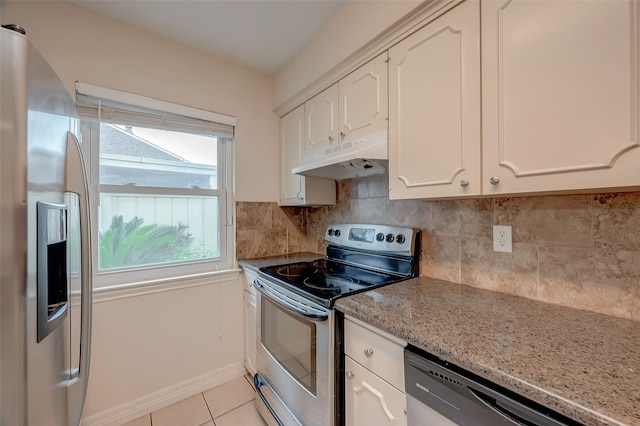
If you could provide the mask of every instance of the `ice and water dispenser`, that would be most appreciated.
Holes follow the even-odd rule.
[[[44,202],[37,202],[37,321],[38,325],[37,336],[38,343],[54,330],[63,321],[67,314],[69,300],[67,266],[67,205]]]

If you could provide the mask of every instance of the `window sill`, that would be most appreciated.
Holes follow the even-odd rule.
[[[238,279],[241,269],[234,268],[222,271],[181,276],[169,278],[152,280],[107,286],[96,288],[93,292],[93,304],[163,292],[172,291],[224,282],[233,281]]]

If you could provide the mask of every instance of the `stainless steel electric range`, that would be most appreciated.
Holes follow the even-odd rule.
[[[337,298],[405,280],[418,275],[419,247],[419,233],[416,229],[392,226],[367,224],[333,224],[328,226],[325,235],[327,249],[325,258],[307,262],[293,263],[261,268],[254,284],[258,291],[257,312],[257,373],[253,380],[260,398],[255,398],[258,409],[269,425],[340,426],[343,422],[341,385],[342,333],[341,316],[336,316],[333,306]]]

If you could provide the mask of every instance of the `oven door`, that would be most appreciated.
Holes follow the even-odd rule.
[[[302,424],[306,426],[321,425],[334,425],[334,320],[334,311],[308,301],[273,282],[258,278],[254,285],[258,289],[257,312],[258,323],[257,332],[257,373],[254,381],[260,398],[255,398],[259,410],[270,424],[273,419],[265,415],[265,407],[277,420],[278,425]]]

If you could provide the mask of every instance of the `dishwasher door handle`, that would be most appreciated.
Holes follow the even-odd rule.
[[[527,407],[526,410],[520,409],[518,402],[503,398],[501,395],[491,396],[468,385],[467,388],[470,392],[473,395],[489,409],[509,419],[517,424],[536,426],[540,424],[561,426],[567,424],[559,422],[554,419],[547,416],[532,407]]]

